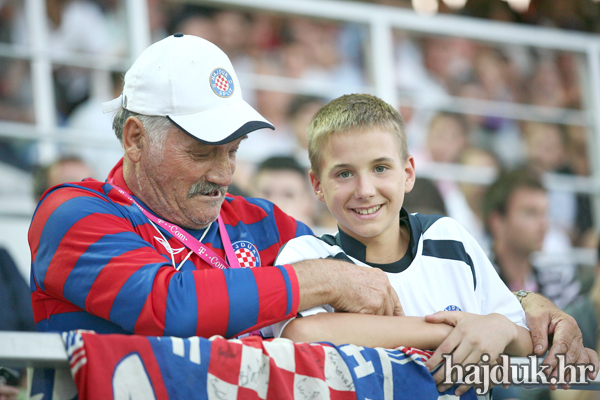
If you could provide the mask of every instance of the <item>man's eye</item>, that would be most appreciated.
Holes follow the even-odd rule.
[[[376,168],[375,166],[375,171],[379,173],[384,172],[388,169],[387,167],[383,166],[377,166]]]
[[[342,178],[349,178],[351,175],[352,174],[348,171],[344,171],[340,172],[338,176]]]

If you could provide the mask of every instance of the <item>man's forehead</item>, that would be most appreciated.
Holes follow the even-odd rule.
[[[533,205],[545,207],[548,202],[547,192],[541,189],[537,188],[532,188],[523,186],[515,189],[509,199],[509,205],[516,206],[529,206]]]

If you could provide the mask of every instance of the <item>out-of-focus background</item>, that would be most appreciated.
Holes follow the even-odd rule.
[[[111,127],[112,114],[103,115],[99,104],[120,94],[123,74],[146,46],[176,32],[198,35],[215,43],[229,55],[240,79],[245,99],[277,127],[275,131],[255,131],[239,150],[234,192],[268,198],[320,233],[337,229],[326,208],[315,199],[308,184],[305,128],[313,113],[330,100],[345,93],[370,92],[397,106],[406,121],[410,153],[415,157],[418,182],[414,193],[407,198],[408,211],[446,214],[458,220],[492,256],[494,246],[484,210],[486,191],[501,171],[524,167],[539,178],[547,191],[547,220],[542,228],[543,246],[532,251],[532,262],[539,268],[567,270],[580,282],[579,293],[589,291],[596,271],[600,203],[600,1],[594,0],[383,0],[375,1],[282,0],[0,0],[0,243],[14,259],[21,274],[28,279],[30,261],[26,233],[39,196],[50,185],[89,176],[103,180],[122,154]]]

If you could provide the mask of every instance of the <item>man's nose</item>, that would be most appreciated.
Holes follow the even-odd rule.
[[[221,185],[222,186],[227,186],[231,185],[233,172],[232,163],[228,155],[226,156],[220,156],[214,159],[210,168],[206,175],[206,178],[209,182]]]

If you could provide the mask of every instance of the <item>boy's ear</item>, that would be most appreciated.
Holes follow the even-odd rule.
[[[413,189],[416,177],[415,170],[415,164],[413,156],[409,156],[405,163],[405,168],[404,166],[405,174],[405,193],[408,193]]]
[[[321,202],[325,202],[324,193],[323,195],[322,189],[321,182],[320,180],[312,170],[310,170],[309,173],[310,179],[314,192],[317,197]]]
[[[125,123],[123,129],[123,146],[125,155],[134,163],[140,162],[142,150],[146,137],[146,132],[140,120],[135,117],[129,117]]]

